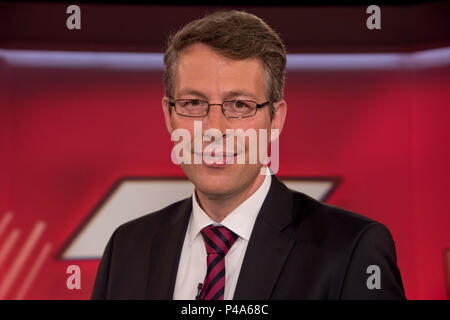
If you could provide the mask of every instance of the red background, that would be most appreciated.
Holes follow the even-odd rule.
[[[397,246],[398,260],[408,298],[442,299],[446,297],[443,250],[450,245],[449,205],[447,201],[450,153],[448,143],[450,137],[448,128],[449,67],[413,72],[351,72],[289,73],[286,89],[288,117],[280,142],[280,176],[341,176],[343,182],[328,201],[333,204],[364,214],[387,225],[392,232]],[[160,101],[163,92],[160,73],[25,69],[9,69],[6,86],[9,103],[2,103],[0,122],[1,133],[0,165],[0,213],[10,210],[15,214],[13,224],[28,232],[37,220],[45,220],[48,225],[40,242],[53,242],[53,255],[66,240],[115,181],[124,176],[177,176],[183,174],[170,160],[171,141],[163,122]],[[26,298],[89,298],[98,261],[60,261],[50,258],[44,266]],[[65,287],[65,268],[72,263],[80,265],[82,272],[82,290],[72,292]],[[18,289],[19,280],[10,293]]]
[[[445,299],[447,295],[445,286],[444,249],[450,247],[450,211],[448,199],[450,151],[449,146],[449,66],[420,70],[288,72],[285,92],[288,103],[288,117],[280,142],[280,176],[339,176],[343,181],[327,202],[373,218],[387,225],[395,239],[399,265],[408,299]],[[52,250],[25,298],[30,299],[82,299],[89,298],[99,261],[60,261],[54,256],[113,183],[124,176],[179,176],[183,174],[170,160],[171,142],[163,121],[160,103],[163,92],[161,72],[116,71],[93,69],[53,69],[14,67],[0,61],[0,220],[7,210],[15,214],[10,227],[19,227],[23,232],[17,244],[17,249],[39,219],[48,223],[38,247],[51,241]],[[71,264],[80,265],[82,272],[82,290],[67,290],[65,269]],[[8,294],[7,298],[13,299],[37,253],[33,252]],[[0,275],[5,274],[13,259],[12,254],[0,269]],[[0,238],[0,245],[5,239],[9,229]]]

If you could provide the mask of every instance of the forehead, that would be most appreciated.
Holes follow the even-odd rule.
[[[179,56],[176,68],[175,85],[175,92],[179,93],[189,89],[203,92],[206,95],[213,96],[227,93],[228,92],[244,91],[256,96],[264,95],[265,91],[264,70],[262,62],[260,58],[255,58],[236,60],[225,57],[208,46],[203,44],[194,44],[183,50]]]

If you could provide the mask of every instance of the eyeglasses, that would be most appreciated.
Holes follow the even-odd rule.
[[[211,104],[204,100],[196,99],[180,99],[169,102],[169,106],[174,107],[176,114],[187,117],[204,117],[208,115],[210,108],[210,106],[215,105],[221,106],[222,112],[226,118],[246,118],[255,116],[257,110],[270,104],[269,101],[259,104],[257,102],[249,100],[234,100],[226,101],[221,104]]]

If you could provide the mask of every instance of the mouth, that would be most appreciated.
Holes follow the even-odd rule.
[[[193,152],[194,156],[195,157],[199,157],[196,159],[202,159],[202,165],[209,167],[217,168],[226,166],[232,164],[236,163],[236,159],[235,158],[237,157],[238,153],[221,153],[223,152],[218,153],[214,152],[208,153],[204,153]]]

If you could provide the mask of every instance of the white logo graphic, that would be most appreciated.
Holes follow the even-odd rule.
[[[264,166],[270,164],[272,174],[277,174],[279,167],[279,129],[272,129],[269,134],[267,129],[257,129],[250,128],[244,131],[243,129],[226,129],[225,138],[220,130],[213,128],[208,129],[202,134],[202,121],[194,121],[194,135],[193,140],[189,131],[183,128],[179,128],[173,131],[171,135],[171,140],[179,142],[173,148],[171,154],[171,159],[174,164],[199,164],[203,163],[210,164],[247,164],[246,153],[248,154],[248,164],[254,164],[258,163]],[[265,175],[271,172],[262,167],[260,174]],[[269,142],[268,138],[270,138],[270,158],[268,155],[268,146]],[[203,142],[210,142],[207,146],[202,149]],[[248,150],[246,150],[246,138],[248,138]]]
[[[70,30],[75,30],[73,29],[80,30],[81,28],[81,10],[79,6],[75,5],[71,5],[67,7],[66,12],[68,14],[72,14],[67,18],[66,23],[66,27]]]
[[[69,265],[66,270],[66,273],[71,275],[67,278],[66,283],[66,285],[69,290],[77,289],[77,290],[81,289],[81,270],[79,266],[77,265]]]
[[[183,179],[152,179],[136,178],[134,179],[125,179],[117,183],[92,213],[88,221],[62,253],[62,258],[68,260],[91,259],[100,259],[108,241],[114,230],[123,223],[160,209],[177,201],[191,196],[194,188],[190,181]],[[334,179],[309,179],[290,179],[282,181],[290,188],[302,192],[318,200],[323,200],[332,190],[335,186]]]
[[[367,18],[366,22],[366,25],[369,30],[377,29],[381,29],[381,10],[379,6],[375,5],[371,5],[367,7],[366,12],[368,14],[372,14]]]
[[[368,278],[366,282],[367,288],[370,290],[377,289],[381,289],[381,271],[379,266],[377,265],[371,265],[367,267],[366,272],[367,274],[371,274]]]

